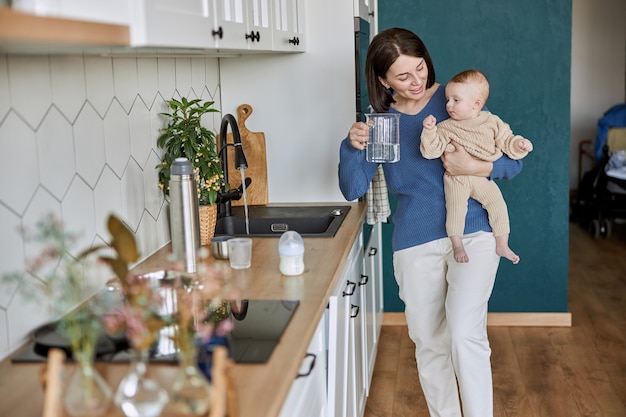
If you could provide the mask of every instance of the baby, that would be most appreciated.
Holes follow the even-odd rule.
[[[429,159],[440,158],[445,151],[454,151],[452,140],[473,156],[482,160],[495,161],[504,153],[513,159],[521,159],[534,149],[530,140],[514,134],[508,124],[504,122],[497,116],[483,110],[489,94],[489,84],[485,75],[478,70],[467,70],[453,77],[446,86],[445,91],[447,100],[446,109],[451,118],[437,124],[436,118],[430,115],[424,119],[420,148],[424,157]],[[496,240],[496,253],[517,264],[521,258],[509,248],[508,241],[510,231],[509,220],[506,204],[499,188],[493,181],[483,177],[444,175],[444,184],[447,214],[446,221],[446,229],[452,244],[455,261],[461,263],[470,262],[462,241],[467,210],[467,202],[470,197],[481,203],[488,213],[489,221]]]

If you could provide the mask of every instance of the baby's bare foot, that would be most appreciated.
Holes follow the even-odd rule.
[[[514,264],[518,264],[520,260],[520,257],[516,254],[507,246],[503,248],[497,247],[496,248],[496,252],[499,256],[504,257],[509,260]]]

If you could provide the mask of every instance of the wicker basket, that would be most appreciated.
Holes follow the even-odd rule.
[[[200,233],[201,245],[205,246],[210,244],[210,241],[213,237],[215,232],[215,228],[217,220],[217,204],[211,205],[202,205],[199,207],[200,229]]]

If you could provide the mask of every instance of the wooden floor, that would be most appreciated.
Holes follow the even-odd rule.
[[[489,327],[494,381],[494,417],[626,417],[626,224],[616,225],[610,238],[593,240],[586,231],[575,224],[570,224],[569,307],[572,317],[572,327],[564,328],[504,327]],[[372,385],[364,417],[429,417],[417,375],[413,344],[408,337],[406,326],[383,326]]]

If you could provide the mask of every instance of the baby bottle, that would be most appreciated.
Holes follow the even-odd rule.
[[[299,275],[304,272],[304,264],[303,260],[304,250],[304,243],[300,234],[294,231],[286,231],[280,238],[278,247],[280,258],[280,263],[279,265],[280,271],[283,275],[292,276]]]

